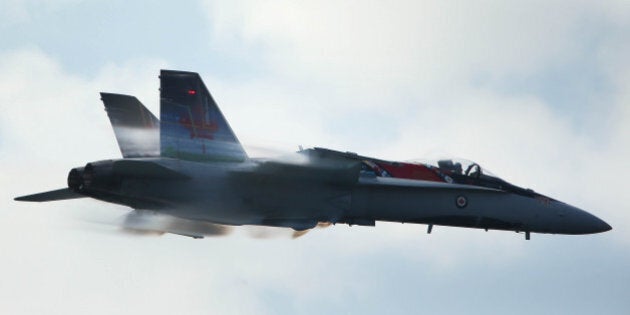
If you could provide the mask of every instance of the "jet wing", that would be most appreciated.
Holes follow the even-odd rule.
[[[14,200],[19,201],[39,202],[54,201],[82,198],[86,196],[84,196],[75,192],[69,188],[60,189],[46,192],[44,192],[30,195],[22,196],[14,198]]]

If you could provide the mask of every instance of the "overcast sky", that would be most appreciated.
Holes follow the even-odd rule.
[[[630,308],[630,201],[628,194],[630,135],[630,2],[622,0],[586,1],[269,1],[182,1],[178,4],[115,0],[10,0],[0,2],[0,301],[1,314],[171,314],[382,313],[487,314],[626,314]],[[129,209],[88,199],[34,205],[11,201],[15,196],[64,187],[68,170],[93,160],[121,157],[97,92],[134,94],[158,116],[158,73],[161,68],[199,72],[240,139],[252,154],[295,150],[299,146],[320,146],[400,161],[444,154],[472,159],[507,180],[588,210],[614,226],[611,232],[588,236],[533,235],[530,242],[517,233],[437,227],[427,236],[425,225],[379,224],[375,227],[337,226],[316,230],[296,240],[274,229],[271,240],[251,237],[258,230],[239,228],[230,236],[197,240],[179,236],[131,237],[111,226],[93,223],[121,218]]]

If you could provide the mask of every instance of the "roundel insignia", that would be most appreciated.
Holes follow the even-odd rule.
[[[467,206],[468,202],[467,198],[464,196],[461,195],[456,198],[456,204],[458,208],[465,208]]]

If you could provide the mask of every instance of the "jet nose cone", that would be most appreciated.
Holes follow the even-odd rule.
[[[583,210],[567,205],[566,204],[568,215],[568,224],[569,234],[589,234],[600,233],[609,231],[613,228],[604,221],[597,217]]]
[[[593,232],[591,233],[599,233],[606,232],[612,230],[612,228],[609,224],[602,220],[594,216],[593,216],[598,222],[593,224]]]

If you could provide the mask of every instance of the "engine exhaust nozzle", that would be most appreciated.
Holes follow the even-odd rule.
[[[67,180],[68,187],[73,190],[78,192],[82,190],[84,185],[83,184],[83,176],[84,168],[82,167],[77,167],[79,168],[74,168],[69,172]]]

